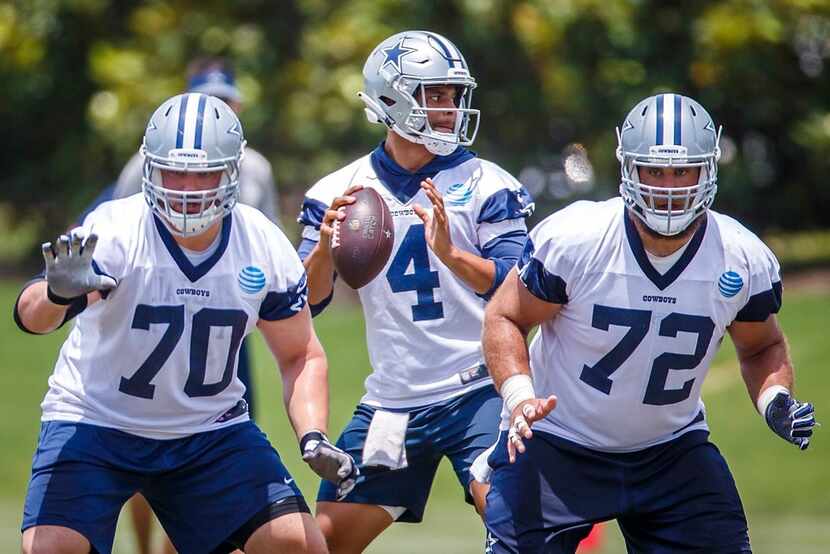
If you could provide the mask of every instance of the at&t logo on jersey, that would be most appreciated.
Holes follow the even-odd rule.
[[[473,193],[473,181],[469,181],[466,183],[458,183],[450,185],[447,190],[445,196],[445,200],[448,205],[459,206],[467,204],[472,199]]]
[[[720,277],[718,283],[718,288],[720,292],[724,297],[729,298],[734,297],[743,287],[743,281],[740,275],[733,271],[726,271]]]
[[[265,286],[266,282],[266,278],[262,270],[254,266],[248,266],[241,270],[238,277],[238,283],[241,290],[245,293],[253,295],[261,291]]]

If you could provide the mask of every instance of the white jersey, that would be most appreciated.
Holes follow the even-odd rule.
[[[322,179],[308,191],[300,221],[305,224],[303,238],[318,241],[321,212],[353,184],[375,189],[386,202],[394,221],[395,242],[387,265],[376,278],[358,291],[364,312],[368,350],[372,372],[365,381],[366,393],[361,402],[378,406],[396,408],[421,406],[441,401],[492,383],[483,364],[480,338],[485,299],[443,265],[426,244],[423,224],[413,210],[413,203],[430,208],[431,202],[417,185],[409,190],[411,196],[390,191],[379,178],[371,158],[367,155]],[[533,210],[526,191],[512,176],[498,166],[459,150],[460,162],[437,172],[432,180],[444,198],[450,224],[451,240],[456,247],[481,256],[487,245],[510,233],[526,233],[525,217]],[[319,215],[313,216],[309,207],[316,207]]]
[[[261,154],[252,148],[247,147],[244,152],[244,157],[240,164],[239,185],[239,202],[256,208],[266,215],[273,222],[279,224],[276,187],[270,162]],[[118,199],[142,192],[142,174],[144,159],[140,153],[135,153],[120,172],[112,197]]]
[[[42,407],[42,419],[84,422],[113,428],[151,438],[176,438],[219,428],[247,420],[247,412],[241,402],[245,387],[236,375],[237,354],[242,338],[253,331],[259,319],[274,320],[290,317],[304,308],[307,293],[304,268],[286,236],[260,212],[240,204],[224,219],[215,251],[194,267],[164,226],[152,213],[141,194],[102,204],[85,219],[84,227],[100,235],[94,258],[96,270],[116,278],[119,286],[79,315],[62,347]]]
[[[688,431],[707,428],[701,394],[702,384],[728,326],[734,321],[763,321],[780,308],[781,290],[778,264],[773,254],[757,237],[733,219],[711,210],[671,269],[661,275],[652,266],[633,223],[620,198],[602,202],[578,202],[548,217],[531,232],[527,247],[519,263],[521,280],[535,296],[563,306],[555,319],[544,322],[530,346],[530,363],[537,396],[557,395],[557,408],[533,427],[598,450],[627,452],[668,441]]]

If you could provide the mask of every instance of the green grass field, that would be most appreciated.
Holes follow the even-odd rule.
[[[708,378],[704,394],[714,441],[725,455],[733,471],[747,511],[756,554],[788,553],[815,554],[830,552],[830,440],[820,428],[812,448],[803,454],[771,434],[748,401],[728,339]],[[0,553],[15,552],[19,547],[19,524],[31,461],[39,426],[39,403],[45,392],[56,354],[65,332],[43,337],[28,336],[17,330],[10,316],[19,283],[0,283],[0,304],[5,306],[7,316],[0,321],[0,493]],[[436,480],[423,525],[396,524],[369,549],[375,553],[406,553],[427,552],[459,554],[482,552],[483,530],[473,510],[464,505],[458,483],[445,462]],[[798,374],[798,396],[816,403],[820,421],[830,412],[830,347],[824,327],[830,308],[830,293],[787,292],[781,319],[789,337]],[[336,436],[349,417],[360,396],[368,367],[361,313],[341,300],[339,304],[314,321],[329,356],[331,389],[331,435]],[[284,415],[277,370],[258,336],[254,348],[259,422],[283,456],[284,460],[309,500],[316,495],[317,479],[299,458],[296,441]],[[122,520],[114,552],[121,554],[133,552],[131,534]],[[604,554],[625,552],[615,524],[610,524]]]

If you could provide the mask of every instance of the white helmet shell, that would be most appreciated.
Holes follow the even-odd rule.
[[[229,213],[237,201],[239,192],[239,166],[243,157],[245,143],[241,123],[231,108],[218,98],[198,93],[186,93],[169,98],[153,113],[146,128],[141,151],[144,157],[142,188],[146,201],[155,214],[160,217],[170,231],[177,236],[191,236],[203,232],[215,222]],[[217,187],[201,191],[180,191],[164,188],[161,170],[184,172],[223,172]]]
[[[449,155],[459,146],[468,146],[472,144],[478,129],[480,111],[471,107],[472,91],[476,86],[475,79],[471,76],[465,59],[456,46],[446,38],[436,33],[425,31],[406,31],[394,35],[381,42],[369,56],[363,70],[364,90],[358,94],[366,105],[366,114],[370,122],[384,124],[407,140],[424,145],[431,153],[438,155]],[[460,88],[454,109],[426,107],[425,87],[436,85],[454,85]],[[440,132],[431,128],[428,117],[430,111],[455,111],[455,126],[453,132]]]
[[[666,93],[646,98],[637,104],[628,114],[621,128],[617,128],[618,142],[617,157],[621,164],[621,177],[620,194],[632,212],[652,230],[667,237],[679,234],[712,205],[717,189],[717,163],[720,156],[719,142],[720,132],[705,109],[693,99],[677,94]],[[640,183],[638,167],[700,167],[700,176],[697,185],[681,188],[655,187]]]

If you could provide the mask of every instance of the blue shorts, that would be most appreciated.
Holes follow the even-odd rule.
[[[512,465],[507,460],[506,432],[487,461],[494,470],[485,513],[489,553],[573,553],[581,539],[589,533],[593,523],[616,518],[630,552],[655,554],[680,552],[715,553],[751,553],[745,515],[734,481],[725,461],[716,447],[708,441],[708,431],[691,431],[672,441],[636,452],[614,454],[595,451],[547,433],[535,431],[533,438],[525,443],[527,450]]]
[[[492,386],[486,386],[450,400],[410,410],[405,442],[408,467],[398,470],[384,471],[362,466],[363,447],[375,408],[362,404],[358,405],[351,420],[337,441],[337,445],[352,455],[361,468],[362,474],[353,490],[343,501],[347,502],[407,508],[398,521],[417,523],[421,521],[436,471],[442,458],[448,456],[464,492],[466,502],[472,503],[468,488],[471,479],[469,469],[478,454],[492,445],[497,436],[502,404],[501,398]],[[322,481],[317,501],[336,501],[336,487],[327,481]]]
[[[123,504],[137,491],[146,497],[176,548],[182,554],[233,551],[232,535],[277,502],[292,497],[303,497],[265,435],[250,421],[180,439],[162,440],[147,439],[113,429],[80,423],[49,421],[42,424],[24,509],[22,530],[38,525],[56,525],[71,528],[87,538],[95,551],[102,554],[111,552],[117,519]]]

